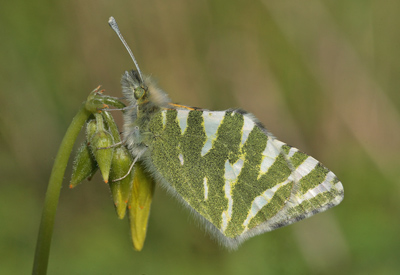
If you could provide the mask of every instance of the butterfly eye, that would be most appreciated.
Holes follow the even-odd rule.
[[[141,99],[144,95],[145,94],[145,90],[141,87],[139,87],[135,89],[134,92],[134,96],[136,100],[137,100]]]

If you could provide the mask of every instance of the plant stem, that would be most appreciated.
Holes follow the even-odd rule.
[[[62,141],[54,163],[46,194],[39,231],[32,274],[46,274],[47,270],[48,261],[51,242],[56,211],[59,199],[63,179],[66,167],[75,141],[81,129],[85,122],[89,117],[91,113],[86,109],[84,103],[81,108],[72,121]]]

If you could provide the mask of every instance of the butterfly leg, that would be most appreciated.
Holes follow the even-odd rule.
[[[125,143],[122,141],[119,142],[114,144],[106,147],[99,147],[97,148],[98,150],[103,149],[107,149],[116,147],[121,145]]]
[[[104,108],[99,108],[96,110],[101,111],[125,111],[133,108],[133,106],[128,106],[121,108],[109,108],[108,106]]]

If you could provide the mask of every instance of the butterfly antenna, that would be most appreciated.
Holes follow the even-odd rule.
[[[118,36],[123,44],[130,55],[136,67],[140,77],[140,78],[143,83],[143,78],[139,67],[137,62],[132,52],[122,35],[118,27],[116,20],[112,17],[110,17],[108,22],[110,26],[115,32]]]

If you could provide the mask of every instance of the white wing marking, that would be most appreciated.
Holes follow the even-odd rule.
[[[303,163],[299,165],[295,171],[295,172],[301,176],[302,177],[297,180],[299,180],[310,173],[316,166],[319,162],[314,158],[309,156]]]
[[[201,152],[201,156],[204,156],[212,148],[212,144],[213,140],[215,140],[218,129],[225,115],[225,111],[212,112],[208,111],[203,111],[204,126],[207,139],[203,147]]]
[[[162,118],[162,122],[164,128],[166,124],[166,112],[161,112]]]
[[[234,184],[237,180],[237,178],[240,173],[242,168],[243,168],[244,162],[241,158],[235,163],[233,165],[229,163],[229,160],[226,160],[225,165],[225,175],[224,173],[225,183],[224,188],[225,196],[228,200],[228,209],[224,210],[222,214],[222,224],[221,231],[223,232],[225,231],[232,216],[233,203],[232,192],[232,184]]]
[[[187,127],[187,123],[189,112],[190,111],[184,110],[177,110],[177,119],[181,130],[181,134],[185,134],[184,133]]]
[[[262,154],[263,159],[261,164],[260,167],[260,174],[259,172],[258,179],[263,174],[267,172],[268,170],[273,164],[278,156],[281,152],[281,147],[285,144],[281,142],[270,137],[269,138],[267,142],[266,147]]]
[[[243,116],[244,120],[244,123],[242,128],[242,132],[241,145],[243,146],[247,140],[248,137],[250,132],[252,131],[255,125],[255,123],[251,120],[252,119],[246,116]]]
[[[184,163],[184,159],[182,154],[179,154],[178,157],[180,161],[181,165],[185,164]]]
[[[208,182],[206,177],[205,176],[203,180],[204,192],[204,200],[207,200],[208,198]]]
[[[289,152],[288,155],[289,159],[290,158],[297,152],[298,152],[298,149],[293,147],[292,147]]]

